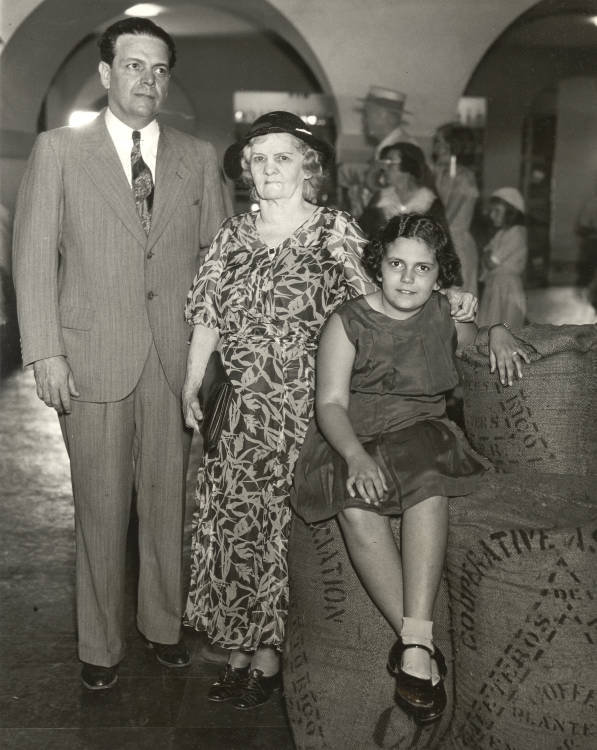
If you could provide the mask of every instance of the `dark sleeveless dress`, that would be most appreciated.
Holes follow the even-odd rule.
[[[337,309],[346,333],[356,350],[351,382],[349,417],[356,433],[366,450],[380,464],[390,488],[379,506],[372,506],[357,498],[351,498],[346,490],[347,468],[345,461],[327,442],[313,420],[310,425],[297,463],[291,502],[296,513],[309,523],[330,518],[346,507],[360,507],[386,515],[399,515],[407,508],[431,496],[457,496],[469,494],[477,487],[479,477],[487,469],[459,430],[445,415],[445,392],[457,385],[458,377],[454,362],[456,332],[448,302],[442,294],[435,293],[416,315],[406,321],[398,321],[372,309],[364,296],[345,303]]]

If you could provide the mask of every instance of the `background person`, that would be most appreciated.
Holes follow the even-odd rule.
[[[137,492],[140,568],[138,590],[137,626],[162,664],[176,668],[190,663],[187,649],[179,642],[183,600],[181,549],[182,545],[185,477],[190,439],[182,420],[180,396],[186,361],[188,332],[180,309],[197,268],[200,248],[209,245],[224,215],[216,155],[212,145],[157,123],[156,116],[167,95],[170,73],[175,61],[175,47],[170,35],[147,19],[130,18],[109,26],[100,40],[99,76],[108,96],[108,106],[92,124],[79,128],[62,128],[42,133],[36,141],[17,199],[14,268],[24,365],[33,363],[38,396],[57,411],[70,460],[75,509],[78,641],[84,686],[93,690],[110,688],[117,680],[116,667],[125,652],[124,582],[126,542],[133,484]]]
[[[478,287],[478,250],[470,229],[479,196],[479,191],[474,173],[471,168],[475,154],[476,145],[473,129],[457,123],[447,123],[437,129],[433,141],[432,155],[434,167],[436,189],[443,203],[454,248],[460,260],[463,288],[476,295]]]
[[[384,147],[381,152],[377,164],[383,170],[385,185],[374,194],[359,221],[366,234],[373,239],[389,219],[400,214],[415,213],[427,216],[439,223],[449,236],[448,226],[443,204],[436,191],[433,176],[420,147],[408,142],[400,142]]]
[[[578,284],[586,289],[589,302],[597,309],[597,174],[596,172],[593,191],[583,203],[576,219],[574,229],[578,242],[579,250],[578,275]]]
[[[481,280],[484,284],[477,319],[478,326],[490,326],[504,322],[515,329],[525,324],[527,305],[523,282],[528,253],[524,213],[525,209],[524,201],[519,191],[511,186],[497,189],[490,197],[489,217],[495,232],[483,252]]]
[[[381,170],[377,162],[383,149],[387,146],[402,141],[413,141],[404,127],[404,116],[409,113],[405,110],[406,94],[396,90],[381,86],[370,86],[367,96],[363,99],[362,114],[363,131],[367,141],[375,146],[372,162],[366,163],[344,163],[340,165],[338,180],[343,197],[342,203],[355,218],[360,217],[372,196],[380,187]]]

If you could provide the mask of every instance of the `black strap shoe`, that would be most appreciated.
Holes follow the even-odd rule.
[[[393,645],[389,653],[387,665],[387,669],[393,677],[397,677],[401,668],[401,662],[403,653],[406,647],[400,636]],[[438,647],[434,644],[432,655],[432,659],[436,662],[440,676],[443,678],[447,675],[447,667],[444,655]]]
[[[208,693],[208,700],[215,702],[224,702],[240,698],[243,690],[246,684],[249,673],[249,666],[239,668],[235,668],[227,664],[224,672],[212,685]]]
[[[267,702],[270,698],[273,692],[280,692],[282,689],[282,681],[280,672],[268,677],[264,676],[262,671],[258,669],[253,669],[249,672],[247,680],[242,690],[241,696],[232,701],[232,705],[239,710],[251,710]]]
[[[405,650],[412,647],[422,648],[429,652],[430,656],[436,661],[441,678],[445,677],[447,669],[444,657],[439,648],[430,649],[426,646],[419,644],[404,644],[401,638],[398,638],[389,653],[387,668],[394,678],[396,683],[395,696],[396,703],[412,713],[421,712],[435,717],[426,721],[433,721],[440,716],[445,708],[445,689],[441,679],[434,687],[431,678],[425,679],[410,674],[404,671],[401,666],[402,657]],[[438,711],[434,710],[434,703],[439,707],[444,700],[444,706]]]
[[[162,644],[144,639],[148,648],[154,651],[157,661],[164,666],[171,668],[182,668],[190,665],[191,661],[190,653],[182,641],[180,641],[176,644]]]
[[[116,666],[106,667],[83,662],[83,667],[81,673],[81,680],[83,684],[87,689],[96,691],[109,689],[115,685],[118,680],[118,676]]]
[[[433,701],[433,705],[427,708],[411,709],[411,712],[416,723],[420,725],[424,725],[432,723],[439,720],[444,713],[447,703],[447,696],[443,680],[441,678],[438,683],[434,684],[432,689]]]

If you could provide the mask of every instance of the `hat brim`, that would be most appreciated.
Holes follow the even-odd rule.
[[[240,142],[235,142],[226,149],[223,159],[223,169],[226,176],[231,180],[235,180],[241,177],[242,173],[241,154],[244,144]]]
[[[294,136],[322,154],[324,168],[330,166],[334,159],[335,151],[333,147],[325,141],[306,133],[299,133],[279,127],[268,126],[267,128],[259,129],[254,130],[238,141],[232,144],[226,149],[223,159],[223,168],[225,173],[228,178],[234,180],[240,178],[242,174],[242,170],[241,157],[243,148],[254,138],[273,133],[287,133]]]
[[[354,108],[358,111],[364,110],[367,102],[372,102],[391,109],[401,109],[403,114],[412,115],[415,113],[405,108],[403,104],[386,99],[368,96],[369,97],[360,97],[357,99],[361,104]]]

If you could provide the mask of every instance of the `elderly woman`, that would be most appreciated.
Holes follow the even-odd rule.
[[[365,240],[355,221],[345,213],[316,205],[325,170],[332,158],[332,148],[317,138],[297,115],[286,112],[272,112],[257,119],[241,142],[230,148],[225,160],[229,165],[237,153],[260,208],[225,220],[216,236],[206,262],[194,281],[186,307],[187,321],[194,326],[183,393],[183,408],[187,425],[197,430],[202,414],[197,396],[210,354],[219,346],[225,370],[233,384],[233,396],[217,448],[206,453],[199,471],[192,554],[192,576],[185,623],[206,632],[211,642],[231,651],[226,669],[209,691],[209,700],[231,702],[234,707],[247,710],[265,702],[280,685],[279,652],[283,643],[288,603],[287,548],[291,517],[289,498],[295,464],[314,407],[314,362],[319,333],[327,316],[345,299],[374,290],[359,261]],[[477,302],[472,296],[454,293],[451,303],[460,319],[471,319]]]

